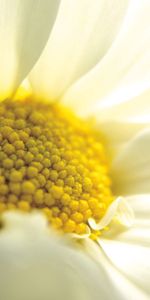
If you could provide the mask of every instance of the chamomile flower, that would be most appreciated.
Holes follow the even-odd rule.
[[[0,35],[1,40],[0,59],[1,72],[0,83],[0,206],[1,221],[0,238],[1,285],[0,292],[3,299],[67,299],[149,299],[150,256],[149,245],[150,185],[149,158],[150,136],[148,107],[149,99],[149,38],[149,14],[150,4],[149,0],[139,1],[129,0],[95,1],[83,0],[41,1],[1,0]]]

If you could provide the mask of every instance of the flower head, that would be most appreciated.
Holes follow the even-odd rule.
[[[150,257],[148,232],[149,234],[149,197],[141,194],[149,193],[149,149],[150,141],[149,122],[142,122],[148,107],[149,83],[149,14],[150,4],[148,0],[140,1],[115,0],[111,1],[71,1],[67,0],[57,1],[22,1],[16,0],[13,4],[9,1],[1,3],[0,24],[0,37],[3,41],[0,51],[1,76],[0,81],[0,97],[2,101],[0,105],[0,212],[1,216],[0,249],[3,278],[1,292],[1,296],[6,299],[11,297],[15,300],[22,298],[25,289],[31,290],[28,299],[50,299],[99,299],[100,292],[103,299],[131,299],[148,299],[149,288],[147,271]],[[6,280],[12,282],[10,290],[5,289]],[[15,280],[10,280],[13,272]],[[40,289],[35,288],[40,281]],[[24,284],[24,275],[26,282],[27,288]],[[61,285],[57,288],[58,280]],[[106,288],[110,284],[110,291]]]

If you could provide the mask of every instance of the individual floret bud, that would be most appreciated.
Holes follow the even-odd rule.
[[[10,174],[10,181],[15,182],[21,182],[23,178],[22,172],[21,171],[13,170],[12,170]]]
[[[17,140],[19,140],[19,136],[17,132],[12,132],[11,135],[9,135],[8,139],[10,143],[13,143]]]
[[[38,189],[38,191],[37,189],[34,195],[34,200],[37,205],[39,205],[43,204],[44,194],[44,193],[42,189]]]
[[[6,143],[3,147],[3,152],[4,150],[5,154],[10,155],[15,152],[15,148],[12,144],[8,143]]]
[[[44,123],[45,121],[44,116],[40,113],[36,111],[34,112],[30,115],[29,120],[35,125],[40,125]]]
[[[26,175],[27,173],[28,178],[32,178],[36,177],[38,173],[38,169],[34,167],[30,166],[27,168],[27,170]]]
[[[10,134],[12,134],[13,131],[11,127],[7,126],[4,126],[0,129],[2,129],[2,134],[4,138],[8,138]]]
[[[54,184],[51,188],[51,192],[52,196],[56,199],[60,199],[62,196],[64,192],[63,193],[63,188],[55,185]]]
[[[14,127],[17,129],[21,129],[25,128],[26,124],[26,123],[24,119],[19,119],[15,121]]]
[[[17,150],[24,150],[25,146],[23,142],[24,141],[19,140],[14,142],[14,146],[16,149]]]
[[[36,188],[35,188],[34,184],[30,181],[24,181],[22,184],[22,193],[27,194],[34,194]]]
[[[7,158],[3,160],[3,166],[5,169],[9,169],[13,168],[14,163],[12,159]]]
[[[18,196],[20,195],[21,191],[21,187],[20,183],[14,182],[10,182],[9,184],[9,188],[10,192]]]
[[[19,135],[20,139],[24,142],[28,142],[27,141],[29,138],[29,134],[24,131],[25,130],[20,130]]]
[[[24,158],[25,162],[28,164],[29,164],[33,161],[34,157],[34,155],[30,152],[26,152]]]

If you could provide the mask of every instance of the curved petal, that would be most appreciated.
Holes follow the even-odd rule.
[[[125,300],[129,299],[132,300],[138,299],[143,300],[149,300],[149,295],[137,285],[134,283],[117,269],[115,265],[113,265],[109,256],[107,256],[107,252],[103,251],[103,248],[99,245],[88,239],[85,243],[85,247],[88,254],[96,261],[97,265],[105,266],[104,267],[106,271],[107,269],[107,275],[110,279],[114,287],[117,287],[117,291],[120,298],[118,299]],[[111,298],[111,295],[109,299],[108,297],[107,300],[113,299],[113,295]]]
[[[117,34],[121,23],[128,5],[128,0],[115,0],[111,1],[107,0],[97,0],[93,1],[89,0],[79,0],[73,1],[67,0],[63,0],[60,7],[59,15],[58,15],[52,35],[42,56],[31,75],[31,81],[34,89],[37,95],[53,100],[61,96],[64,92],[72,83],[74,81],[90,69],[105,55],[112,43],[114,38]]]
[[[100,230],[105,229],[105,227],[109,225],[115,217],[122,225],[123,225],[126,227],[130,227],[133,222],[134,218],[134,214],[131,208],[130,207],[122,197],[119,197],[115,199],[108,208],[104,216],[100,221],[99,223],[96,223],[94,219],[90,218],[89,218],[88,222],[91,228],[95,230]]]
[[[130,93],[130,89],[127,91],[118,88],[117,92],[118,92],[119,97],[123,102],[115,104],[111,103],[107,106],[101,106],[99,109],[98,106],[95,112],[93,112],[96,117],[97,120],[100,120],[104,122],[108,120],[112,119],[116,121],[122,121],[126,122],[131,120],[131,122],[135,122],[144,121],[142,122],[150,121],[149,104],[150,106],[150,89],[146,90],[145,92],[141,93],[140,92],[138,96],[132,98],[132,94]],[[133,93],[137,92],[138,95],[138,88],[139,87],[135,88],[135,92],[133,89]],[[117,101],[117,96],[115,92],[114,97]],[[129,91],[130,95],[129,100],[128,97],[128,91]],[[127,98],[128,100],[129,101],[124,101],[122,100],[126,100]],[[111,96],[113,99],[112,95]]]
[[[134,97],[148,89],[150,86],[150,20],[149,16],[150,4],[150,0],[134,0],[129,2],[129,7],[120,31],[110,49],[103,58],[91,72],[84,76],[72,86],[70,88],[64,96],[62,101],[73,108],[78,113],[83,116],[91,113],[91,108],[94,112],[98,108],[103,109],[109,105],[109,103],[118,103],[122,101],[126,101]],[[85,102],[86,104],[86,110],[85,107]]]
[[[111,300],[112,298],[117,300],[124,299],[129,299],[125,297],[121,298],[116,286],[113,286],[110,277],[101,265],[97,265],[91,258],[80,250],[80,248],[72,245],[68,241],[61,239],[48,231],[45,219],[36,214],[29,215],[8,213],[3,220],[4,227],[0,232],[0,282],[0,295],[1,299],[26,300],[40,300],[42,299],[47,300],[52,299],[63,300],[67,299],[78,300],[99,300],[101,296],[103,300]]]
[[[98,130],[100,130],[103,135],[105,140],[105,144],[109,153],[109,158],[110,156],[112,160],[120,151],[121,154],[122,149],[128,142],[132,138],[142,130],[150,127],[150,115],[149,111],[150,99],[150,89],[142,94],[128,101],[124,102],[114,105],[110,105],[102,109],[97,109],[97,111],[93,112],[94,116],[96,119],[96,126]]]
[[[2,100],[7,97],[12,95],[20,83],[27,75],[35,63],[42,51],[49,36],[50,30],[54,20],[59,1],[57,0],[44,0],[46,1],[38,0],[37,1],[31,0],[13,0],[15,1],[7,0],[0,0],[0,39],[1,43],[0,50],[0,97]]]
[[[133,138],[142,130],[148,128],[150,128],[150,120],[138,120],[134,122],[129,120],[114,120],[116,115],[112,114],[110,117],[105,120],[101,120],[99,117],[96,121],[96,128],[103,134],[105,142],[105,146],[106,146],[109,157],[110,160],[114,159],[123,149],[129,141]]]
[[[128,203],[134,212],[134,221],[133,226],[132,226],[127,230],[126,231],[127,228],[122,227],[117,224],[113,223],[112,227],[111,225],[109,231],[105,232],[105,238],[117,241],[125,242],[125,243],[137,245],[142,245],[146,247],[150,247],[150,220],[149,216],[150,212],[150,194],[146,195],[142,194],[144,195],[140,195],[125,197],[126,202]]]
[[[106,237],[99,240],[99,243],[107,256],[114,266],[132,282],[142,289],[150,296],[150,287],[149,283],[150,275],[150,195],[147,197],[143,196],[137,196],[131,197],[126,199],[132,207],[135,213],[135,221],[134,226],[125,231],[114,230],[113,235],[111,231]]]
[[[129,195],[127,194],[149,193],[150,191],[150,135],[150,129],[145,129],[134,137],[135,138],[131,139],[114,160],[112,163],[111,169],[114,186],[114,189],[117,194],[124,194]]]

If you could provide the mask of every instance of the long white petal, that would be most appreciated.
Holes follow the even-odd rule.
[[[106,54],[119,30],[120,24],[121,24],[128,5],[128,0],[115,0],[111,1],[107,0],[97,0],[93,1],[89,0],[79,0],[73,1],[67,0],[63,0],[59,12],[52,35],[44,52],[40,60],[32,73],[31,78],[32,84],[37,95],[53,100],[61,96],[64,92],[72,83],[74,81],[90,69]]]
[[[98,300],[101,298],[104,300],[109,300],[113,299],[120,300],[120,295],[116,287],[112,284],[111,280],[103,266],[96,264],[89,256],[84,253],[77,247],[72,245],[67,241],[61,239],[48,231],[45,220],[41,215],[36,215],[10,214],[5,215],[4,223],[4,227],[0,232],[0,299],[11,300],[40,300],[42,299],[47,300],[51,299],[64,300],[68,299],[77,300]],[[124,299],[129,299],[125,297]]]
[[[114,266],[123,274],[130,280],[149,295],[150,295],[150,287],[149,283],[150,275],[150,216],[150,195],[147,197],[143,196],[137,196],[131,197],[126,199],[132,207],[134,211],[135,215],[135,221],[134,226],[128,229],[128,231],[120,230],[108,233],[108,236],[99,240],[99,242],[105,253]]]
[[[150,193],[150,129],[145,129],[128,142],[127,144],[113,161],[111,169],[113,180],[115,192],[118,194],[126,194]]]
[[[128,120],[114,120],[116,116],[112,114],[110,117],[105,120],[101,120],[99,117],[96,121],[96,128],[103,134],[105,141],[105,146],[106,146],[110,161],[111,160],[115,158],[122,150],[130,140],[142,130],[148,128],[150,128],[150,120],[135,121],[135,122]]]
[[[106,106],[110,103],[116,103],[127,100],[138,95],[146,90],[150,87],[150,17],[149,19],[150,4],[149,0],[134,0],[129,2],[130,5],[119,33],[111,47],[104,57],[91,72],[90,72],[78,81],[68,90],[63,99],[65,103],[73,108],[81,115],[85,115],[91,113],[91,107],[96,110],[96,107],[102,108]]]
[[[91,111],[94,116],[96,120],[96,125],[97,129],[101,131],[105,139],[105,144],[109,153],[109,158],[113,159],[118,153],[122,151],[123,148],[129,141],[132,138],[142,130],[146,128],[150,128],[150,114],[149,110],[150,102],[150,89],[136,97],[127,101],[114,105],[112,104],[92,112],[92,107]]]
[[[137,299],[144,300],[149,300],[149,295],[137,285],[134,283],[117,269],[115,265],[112,264],[111,260],[107,254],[100,245],[98,245],[89,239],[85,242],[85,247],[88,254],[96,261],[97,265],[99,265],[103,266],[107,273],[108,278],[110,278],[112,284],[117,290],[117,294],[119,295],[119,299],[124,300],[128,299],[133,300]],[[111,296],[111,288],[110,291],[110,298],[106,298],[108,299],[106,300],[113,299],[113,296]],[[108,286],[109,290],[110,286]],[[104,297],[100,298],[103,299],[103,298]]]
[[[118,93],[119,97],[119,98],[124,102],[112,104],[114,103],[110,103],[107,105],[99,105],[99,109],[98,106],[95,112],[93,109],[93,112],[97,120],[99,120],[102,122],[112,119],[116,121],[128,121],[135,122],[144,121],[142,122],[150,121],[150,114],[149,110],[150,100],[150,89],[146,90],[145,92],[141,93],[140,92],[138,96],[132,98],[132,93],[130,93],[130,89],[126,90],[123,90],[118,88],[117,93],[114,93],[113,97],[111,94],[111,99],[113,98],[117,100],[118,96],[117,96]],[[136,91],[138,95],[138,87],[139,89],[138,85],[137,88],[133,89],[133,97],[135,92]],[[128,91],[130,95],[128,96]],[[123,100],[127,100],[129,101],[124,101]]]
[[[42,51],[49,36],[50,30],[52,25],[55,18],[56,13],[59,1],[57,0],[43,0],[13,0],[15,1],[7,0],[1,0],[0,3],[0,99],[3,99],[7,97],[12,95],[20,83],[27,75],[35,63]]]

